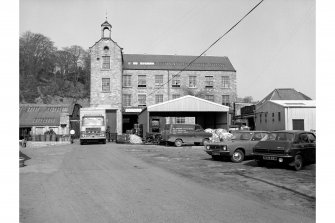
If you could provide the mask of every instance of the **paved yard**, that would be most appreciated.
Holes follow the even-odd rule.
[[[298,172],[276,167],[256,167],[255,163],[251,160],[238,164],[222,161],[214,161],[203,150],[202,146],[181,148],[147,145],[131,145],[110,143],[105,145],[87,145],[81,146],[77,144],[64,146],[33,149],[20,149],[27,157],[26,166],[20,169],[20,222],[27,222],[315,222],[315,165],[308,166],[304,171]]]

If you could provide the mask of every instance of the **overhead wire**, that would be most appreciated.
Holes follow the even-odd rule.
[[[180,74],[184,71],[189,67],[197,60],[203,55],[218,42],[226,35],[232,30],[243,20],[254,10],[265,0],[262,0],[257,4],[250,10],[234,25],[227,31],[215,41],[206,49],[198,56],[187,64],[183,69],[176,74],[172,75],[172,77],[168,79],[168,81],[158,87],[149,94],[146,96],[150,96],[159,90],[165,85],[170,83],[171,80]]]
[[[265,0],[262,0],[258,3],[250,10],[236,23],[227,31],[216,40],[208,47],[198,56],[187,64],[185,67],[176,74],[173,74],[171,78],[167,79],[169,80],[155,89],[149,94],[146,96],[148,97],[152,95],[159,90],[164,86],[167,84],[169,84],[172,79],[179,75],[183,72],[189,67],[197,60],[203,55],[217,43],[225,36],[231,31],[241,22],[253,11]],[[122,101],[120,104],[123,104]],[[120,103],[116,103],[118,104]]]

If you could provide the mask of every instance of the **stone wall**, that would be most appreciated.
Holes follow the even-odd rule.
[[[109,107],[115,108],[117,111],[117,133],[120,134],[122,133],[122,115],[121,111],[122,107],[122,96],[121,92],[122,82],[122,56],[121,49],[112,39],[108,39],[104,38],[97,42],[94,46],[90,48],[91,62],[91,80],[90,103],[90,107],[95,107],[101,105],[105,105]],[[110,78],[110,91],[102,91],[102,78]],[[103,69],[102,66],[103,61],[102,56],[110,56],[110,69]],[[104,50],[105,46],[109,48],[108,51]]]
[[[138,106],[138,94],[147,94],[147,106],[155,104],[155,94],[163,94],[163,101],[167,101],[173,99],[173,94],[178,94],[181,96],[185,96],[191,91],[195,93],[203,92],[205,96],[206,95],[214,95],[214,102],[222,104],[222,95],[230,95],[230,101],[232,102],[236,101],[237,96],[236,79],[236,72],[218,71],[183,71],[180,75],[181,87],[172,87],[172,80],[170,83],[163,86],[160,89],[159,86],[155,86],[155,75],[163,75],[163,83],[166,84],[171,77],[180,71],[154,70],[124,70],[122,75],[131,75],[131,87],[122,87],[122,94],[131,94],[132,101],[131,102],[132,106]],[[230,76],[230,88],[223,88],[221,84],[221,76]],[[138,87],[138,75],[146,75],[147,84],[145,88],[141,87]],[[213,76],[214,80],[214,84],[213,88],[206,88],[205,80],[205,76]],[[194,88],[189,88],[188,85],[189,80],[189,76],[197,76],[197,86]]]

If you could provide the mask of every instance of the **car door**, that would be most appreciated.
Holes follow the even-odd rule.
[[[297,150],[299,150],[304,160],[308,162],[310,159],[310,152],[311,150],[307,134],[306,133],[302,133],[300,134],[299,135],[299,140],[297,146]]]
[[[308,151],[307,150],[308,155],[308,159],[311,163],[315,163],[316,161],[316,138],[314,134],[312,133],[307,133],[308,141],[309,139],[309,144],[307,149]]]

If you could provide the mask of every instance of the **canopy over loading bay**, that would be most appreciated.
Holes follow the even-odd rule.
[[[152,132],[152,121],[153,117],[195,117],[195,123],[200,125],[204,128],[221,128],[228,129],[228,125],[229,107],[203,99],[188,95],[182,97],[146,107],[138,116],[138,122],[143,125],[143,131],[144,137],[147,132]]]

